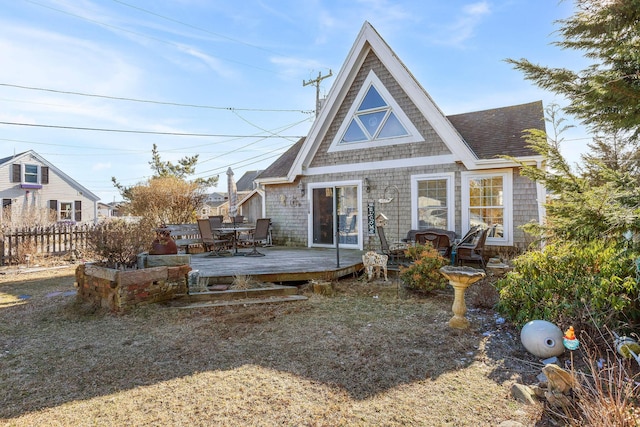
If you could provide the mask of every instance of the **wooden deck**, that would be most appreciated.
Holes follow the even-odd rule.
[[[363,269],[362,256],[366,251],[347,249],[339,249],[339,268],[337,264],[336,249],[312,248],[262,247],[258,251],[266,255],[262,257],[228,256],[214,257],[207,253],[191,254],[191,266],[193,270],[197,270],[201,279],[206,278],[208,285],[225,284],[232,283],[236,275],[250,276],[255,280],[268,283],[302,282],[312,280],[334,280],[357,272]],[[252,249],[242,248],[240,252],[248,252]]]

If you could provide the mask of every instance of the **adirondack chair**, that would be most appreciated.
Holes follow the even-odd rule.
[[[478,262],[482,268],[485,268],[484,252],[485,244],[487,236],[492,228],[491,227],[480,230],[470,243],[462,243],[457,246],[457,263],[460,264],[464,261]]]

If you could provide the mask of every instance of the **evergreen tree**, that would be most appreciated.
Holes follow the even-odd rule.
[[[585,69],[577,72],[563,68],[553,68],[535,64],[525,59],[507,61],[523,72],[526,78],[533,81],[540,87],[565,96],[569,101],[569,105],[565,108],[565,112],[576,117],[595,133],[621,136],[626,135],[635,141],[640,135],[640,0],[575,0],[577,12],[568,19],[558,21],[561,26],[559,33],[562,39],[554,44],[564,49],[573,49],[583,51],[585,56],[593,61],[592,65]]]
[[[558,240],[584,242],[597,239],[608,239],[627,244],[625,234],[640,234],[640,188],[636,182],[637,178],[628,171],[613,165],[608,165],[597,157],[585,157],[583,169],[575,173],[560,152],[561,135],[567,129],[561,125],[562,119],[558,118],[556,106],[549,106],[547,110],[547,117],[554,134],[550,135],[538,130],[529,130],[526,137],[529,146],[545,159],[545,167],[541,168],[521,162],[521,174],[543,185],[549,193],[545,202],[546,214],[546,223],[542,226],[532,223],[524,227],[528,232],[548,241]]]

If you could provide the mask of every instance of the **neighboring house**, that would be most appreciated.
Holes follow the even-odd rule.
[[[257,184],[256,184],[255,180],[260,174],[263,170],[255,170],[253,171],[246,171],[242,176],[236,183],[237,191],[239,195],[242,194],[243,196],[247,194],[257,188]]]
[[[247,222],[255,223],[257,219],[262,217],[262,212],[264,212],[264,202],[263,191],[259,190],[255,180],[262,172],[262,170],[246,171],[236,183],[237,193],[237,210],[238,214],[243,215]]]
[[[213,204],[220,203],[224,202],[227,198],[226,193],[224,193],[214,192],[207,195],[206,200],[205,198],[205,203],[211,203]]]
[[[222,210],[222,206],[226,204],[227,198],[226,193],[213,192],[207,195],[204,204],[200,209],[198,213],[198,217],[202,218],[206,218],[210,216],[223,215]]]
[[[0,159],[0,196],[2,200],[2,223],[11,224],[29,225],[33,223],[43,224],[53,222],[80,223],[94,223],[97,219],[99,198],[94,194],[64,173],[34,151],[30,150],[16,155]]]
[[[521,175],[518,163],[500,156],[507,155],[542,168],[542,158],[527,147],[522,135],[525,129],[545,129],[543,107],[540,101],[527,104],[457,115],[445,116],[392,50],[369,23],[365,22],[318,115],[307,136],[296,143],[255,180],[264,190],[264,216],[272,218],[274,243],[295,246],[335,247],[334,223],[339,220],[341,246],[361,249],[380,247],[374,220],[381,212],[387,217],[386,234],[391,242],[405,237],[408,230],[436,227],[454,231],[461,237],[474,225],[495,226],[495,233],[487,239],[487,245],[524,248],[530,241],[519,226],[531,221],[541,221],[544,189]]]
[[[264,209],[262,191],[258,189],[254,179],[263,171],[259,170],[245,172],[240,179],[236,182],[237,196],[237,214],[244,216],[246,221],[255,223],[256,219],[260,218]],[[212,193],[207,198],[204,206],[199,213],[200,218],[215,215],[222,215],[228,218],[229,210],[229,199],[227,193]]]
[[[111,202],[107,204],[98,201],[98,219],[103,220],[121,216],[120,215],[120,202]]]

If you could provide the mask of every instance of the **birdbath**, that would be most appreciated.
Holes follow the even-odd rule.
[[[458,329],[467,329],[469,326],[469,321],[465,317],[466,309],[465,298],[464,294],[467,287],[485,277],[486,273],[482,270],[468,267],[445,266],[439,269],[442,275],[449,280],[449,284],[454,288],[454,300],[452,308],[454,315],[449,321],[449,326]]]

